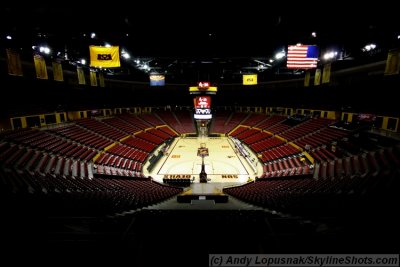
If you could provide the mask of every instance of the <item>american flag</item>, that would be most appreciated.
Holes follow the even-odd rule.
[[[317,46],[305,45],[290,45],[292,46],[288,46],[287,63],[287,68],[294,69],[305,69],[316,68],[318,60],[319,50]]]

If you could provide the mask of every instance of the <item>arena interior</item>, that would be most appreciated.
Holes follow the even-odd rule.
[[[258,10],[250,17],[204,10],[188,14],[183,12],[157,13],[147,16],[123,10],[98,20],[104,9],[84,10],[84,16],[71,9],[57,8],[1,8],[0,73],[1,81],[0,130],[1,250],[14,264],[27,263],[59,265],[70,260],[78,265],[110,262],[113,266],[126,261],[132,266],[208,266],[208,254],[340,254],[399,253],[399,223],[397,214],[400,171],[400,116],[398,92],[400,87],[400,29],[398,21],[391,16],[381,17],[364,14],[355,21],[354,14],[323,14],[310,18],[298,15],[268,15]],[[313,66],[299,66],[290,49],[318,47],[318,55]],[[94,66],[95,61],[114,61],[114,54],[99,54],[97,58],[91,58],[89,46],[108,48],[118,47],[119,67]],[[190,31],[180,25],[197,17],[201,22],[187,24]],[[151,27],[144,19],[152,21]]]

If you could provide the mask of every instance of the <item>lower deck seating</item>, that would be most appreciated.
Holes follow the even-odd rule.
[[[112,179],[106,178],[94,178],[65,176],[50,174],[43,175],[26,171],[17,171],[0,169],[0,190],[3,195],[14,194],[14,198],[23,197],[27,197],[33,201],[39,202],[47,208],[51,214],[78,214],[81,212],[92,214],[110,214],[145,207],[159,202],[180,193],[182,189],[174,187],[163,185],[146,178],[135,178],[125,179],[118,177]],[[46,200],[42,204],[41,200]]]

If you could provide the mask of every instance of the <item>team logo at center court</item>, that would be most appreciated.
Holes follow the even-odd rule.
[[[197,156],[203,157],[208,156],[209,156],[209,153],[208,148],[204,147],[200,147],[199,149],[198,147],[198,151]]]

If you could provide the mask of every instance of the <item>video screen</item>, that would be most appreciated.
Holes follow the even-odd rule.
[[[199,96],[194,99],[194,105],[196,109],[210,109],[211,107],[211,97],[209,96]]]

